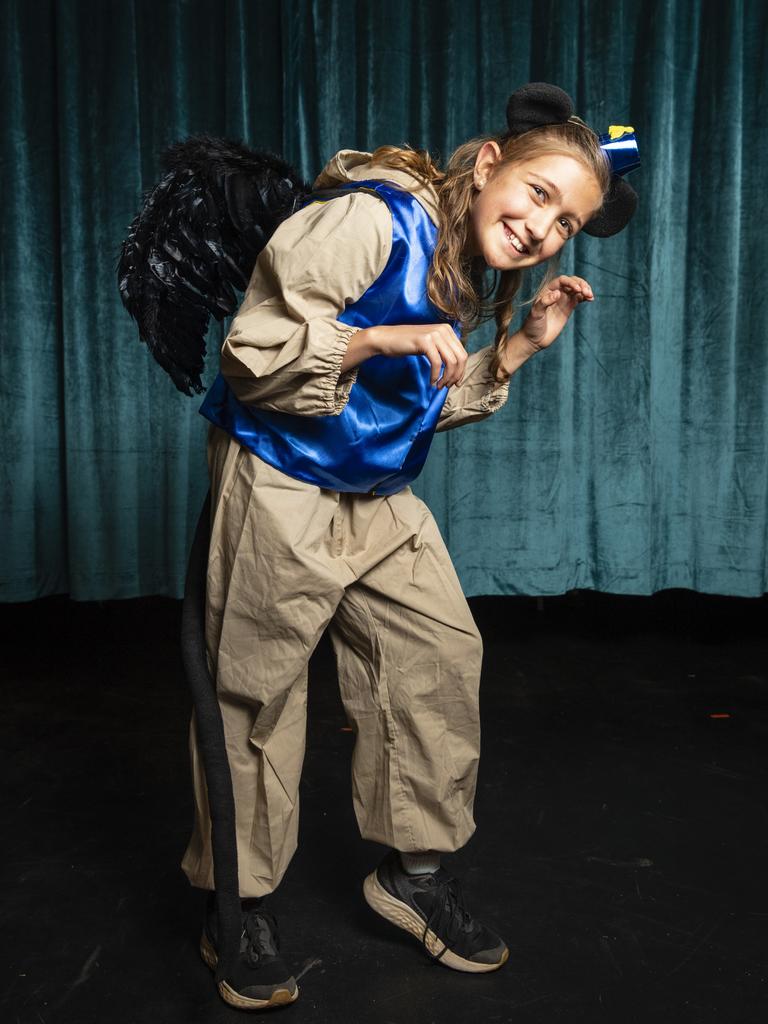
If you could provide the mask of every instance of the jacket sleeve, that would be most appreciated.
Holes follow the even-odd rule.
[[[489,345],[469,355],[462,384],[451,386],[435,430],[442,431],[483,419],[500,409],[507,401],[509,389],[509,381],[499,382],[490,373],[489,368],[494,346]]]
[[[338,320],[346,305],[359,299],[387,265],[392,243],[392,219],[386,203],[368,193],[354,192],[328,201],[311,203],[281,223],[259,256],[242,303],[221,349],[221,372],[240,401],[275,411],[308,416],[339,414],[345,406],[357,375],[357,366],[341,374],[341,365],[349,340],[358,329]]]

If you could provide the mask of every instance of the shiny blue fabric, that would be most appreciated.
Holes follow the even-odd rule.
[[[220,373],[207,393],[199,412],[265,461],[290,476],[328,489],[386,495],[397,492],[416,478],[424,464],[447,392],[430,384],[431,366],[424,354],[399,357],[375,356],[361,363],[347,404],[339,415],[301,416],[271,411],[239,402]],[[340,192],[364,188],[374,190],[389,207],[393,223],[392,249],[385,269],[360,298],[345,308],[338,318],[342,323],[362,328],[378,325],[445,322],[445,316],[427,298],[427,275],[437,239],[437,229],[422,206],[411,194],[388,182],[368,180],[341,186]]]
[[[613,136],[609,133],[599,135],[599,142],[602,149],[609,161],[612,171],[616,174],[622,176],[640,166],[639,148],[634,130],[626,126],[622,134]],[[615,130],[622,126],[613,126]]]

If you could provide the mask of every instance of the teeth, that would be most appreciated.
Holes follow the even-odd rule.
[[[504,226],[505,232],[511,243],[519,253],[524,253],[528,252],[526,248],[513,232],[505,224]]]

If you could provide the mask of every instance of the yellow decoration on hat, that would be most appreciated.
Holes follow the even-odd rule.
[[[610,125],[608,131],[611,141],[621,138],[625,133],[632,133],[636,130],[632,126]]]

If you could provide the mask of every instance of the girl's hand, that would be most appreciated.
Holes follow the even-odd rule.
[[[548,347],[560,334],[576,306],[583,301],[594,301],[594,296],[588,282],[580,277],[561,275],[552,281],[534,304],[520,331],[534,349],[539,350]]]
[[[359,354],[363,359],[375,354],[394,356],[421,354],[427,356],[432,366],[431,380],[432,386],[447,387],[461,382],[468,355],[452,327],[446,323],[431,324],[399,325],[379,325],[359,331],[350,341],[349,348],[354,349],[364,345]],[[343,370],[361,360],[352,352],[349,359],[342,363]],[[441,375],[442,363],[444,368]]]

